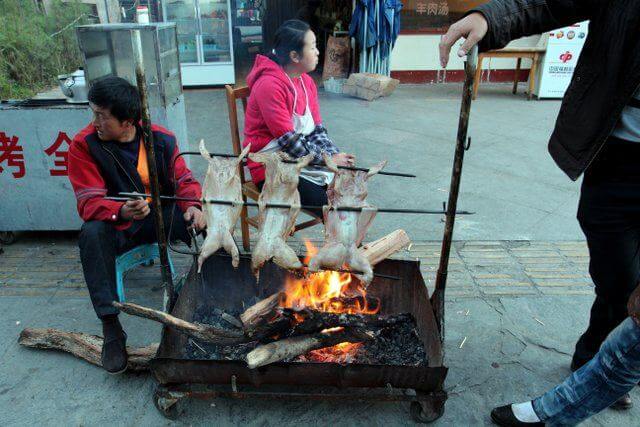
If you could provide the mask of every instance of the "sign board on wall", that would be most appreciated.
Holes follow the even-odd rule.
[[[538,81],[536,85],[538,98],[562,98],[570,82],[581,51],[588,33],[588,21],[584,21],[570,26],[557,29],[550,32],[546,52],[541,61],[538,74],[536,77]]]
[[[91,121],[91,111],[87,104],[68,104],[63,101],[60,105],[36,108],[22,107],[0,106],[0,231],[39,230],[78,230],[82,224],[77,212],[75,195],[68,178],[68,154],[69,146],[74,135]]]
[[[402,0],[403,5],[403,9],[401,13],[401,33],[407,34],[420,33],[444,33],[451,24],[463,17],[466,12],[488,1],[489,0]]]

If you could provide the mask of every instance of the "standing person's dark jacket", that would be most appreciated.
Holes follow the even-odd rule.
[[[495,0],[472,11],[482,13],[488,24],[488,32],[479,44],[480,51],[504,47],[509,41],[524,36],[540,33],[585,20],[590,20],[588,35],[569,86],[565,94],[549,145],[549,151],[558,165],[571,179],[576,180],[592,162],[617,124],[622,111],[640,84],[640,0]]]

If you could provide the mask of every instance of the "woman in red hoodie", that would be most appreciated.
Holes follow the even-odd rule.
[[[276,31],[273,51],[267,56],[257,55],[253,68],[247,78],[250,93],[245,115],[245,139],[243,145],[251,144],[251,152],[283,151],[296,159],[311,153],[315,156],[312,163],[321,163],[323,152],[332,155],[335,162],[341,166],[353,165],[355,160],[353,155],[341,153],[328,136],[320,115],[317,88],[313,80],[307,73],[314,70],[318,62],[318,52],[315,35],[307,23],[297,20],[288,20]],[[307,167],[301,173],[301,178],[298,186],[302,205],[311,205],[322,206],[327,204],[326,188],[334,175],[322,168]],[[253,182],[261,189],[265,178],[264,165],[250,161],[248,163]],[[314,214],[321,216],[321,209]]]

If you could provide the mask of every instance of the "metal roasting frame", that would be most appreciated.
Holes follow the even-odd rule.
[[[446,205],[446,219],[434,294],[429,298],[417,261],[386,260],[376,266],[379,273],[393,273],[402,277],[401,284],[413,282],[415,302],[421,309],[417,313],[418,328],[429,356],[429,366],[422,371],[418,368],[404,367],[323,363],[311,368],[318,383],[299,381],[300,369],[313,364],[280,362],[253,370],[240,362],[230,361],[189,360],[172,357],[172,342],[186,342],[186,337],[166,326],[163,328],[162,339],[157,355],[151,362],[151,369],[159,384],[153,396],[154,405],[165,417],[173,419],[179,416],[178,403],[187,398],[211,399],[221,396],[237,398],[284,398],[288,399],[361,400],[410,402],[410,413],[415,421],[425,423],[433,422],[442,416],[447,395],[443,387],[448,368],[444,366],[444,348],[445,316],[444,301],[449,260],[465,151],[470,148],[471,140],[467,135],[478,47],[474,47],[465,60],[465,76],[448,201]],[[193,298],[193,288],[205,288],[206,269],[199,275],[193,266],[179,297],[170,286],[170,311],[179,317],[186,314],[181,299]],[[212,257],[212,265],[221,266],[219,257]],[[387,282],[384,274],[373,281],[372,286],[378,281]],[[214,276],[223,275],[222,267],[215,270]],[[376,384],[390,376],[392,381]],[[409,278],[407,270],[417,272]],[[152,188],[158,177],[152,177]],[[246,259],[241,259],[241,266],[247,263]],[[195,286],[200,281],[202,286]],[[397,286],[390,282],[390,287]]]

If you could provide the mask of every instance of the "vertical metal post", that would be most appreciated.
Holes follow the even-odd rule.
[[[162,284],[168,299],[165,303],[165,310],[169,311],[173,304],[175,297],[172,276],[169,264],[167,240],[164,226],[162,208],[160,198],[159,186],[153,138],[148,102],[146,78],[145,76],[141,35],[140,30],[132,30],[133,40],[133,48],[135,63],[136,80],[141,100],[143,141],[146,150],[152,200],[151,205],[154,215],[156,236],[158,240],[162,279]]]
[[[465,60],[465,79],[463,91],[454,159],[447,208],[445,226],[438,271],[436,277],[435,289],[431,299],[436,319],[440,332],[440,338],[444,343],[444,298],[448,269],[455,219],[464,155],[467,145],[467,135],[474,77],[477,61],[477,47],[473,47]]]

